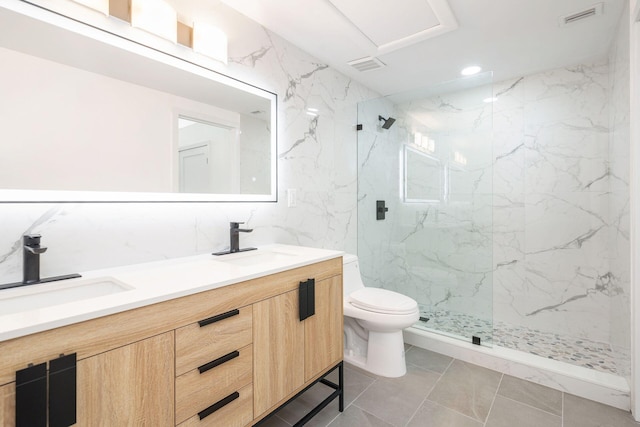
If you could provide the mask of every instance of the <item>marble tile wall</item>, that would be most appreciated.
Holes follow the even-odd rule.
[[[252,21],[223,5],[215,3],[208,9],[234,28],[235,37],[229,43],[229,65],[223,70],[226,74],[278,93],[278,175],[278,203],[164,203],[0,204],[0,283],[21,280],[22,266],[20,239],[24,233],[40,233],[48,250],[41,260],[42,275],[47,276],[192,255],[220,250],[228,246],[228,221],[244,221],[254,232],[242,236],[242,244],[249,246],[275,242],[356,251],[356,143],[355,130],[357,102],[379,95],[334,70]],[[297,190],[297,207],[287,208],[286,191],[289,187]],[[318,108],[319,112],[315,118],[304,113],[308,107]]]
[[[608,342],[610,329],[608,306],[615,285],[609,281],[608,243],[609,185],[608,173],[609,155],[608,63],[605,59],[594,63],[571,66],[496,84],[496,95],[495,180],[494,261],[496,265],[495,284],[495,320],[545,331],[557,331],[561,328],[564,334]]]

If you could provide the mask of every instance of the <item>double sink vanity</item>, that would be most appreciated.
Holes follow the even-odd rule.
[[[256,424],[318,380],[335,389],[325,405],[338,396],[342,408],[342,381],[335,385],[322,377],[337,368],[342,378],[342,252],[283,245],[271,245],[257,250],[216,257],[205,255],[82,273],[82,277],[0,291],[0,424],[4,426],[70,425],[89,426],[139,425],[160,426],[244,426]]]

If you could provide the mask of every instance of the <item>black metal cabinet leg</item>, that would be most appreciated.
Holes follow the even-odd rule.
[[[344,364],[342,361],[339,366],[339,388],[340,392],[339,397],[339,411],[342,412],[344,411],[344,374],[343,370],[344,368]]]

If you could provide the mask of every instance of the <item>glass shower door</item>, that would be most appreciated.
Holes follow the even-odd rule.
[[[470,341],[479,339],[481,344],[490,345],[492,341],[493,256],[492,227],[492,95],[491,73],[450,82],[423,90],[370,100],[358,105],[358,123],[364,126],[358,133],[358,252],[363,279],[366,285],[393,290],[412,297],[420,304],[421,320],[414,326]],[[396,118],[396,123],[387,129],[381,126],[388,117]],[[379,207],[382,202],[385,206],[384,219],[380,219]]]

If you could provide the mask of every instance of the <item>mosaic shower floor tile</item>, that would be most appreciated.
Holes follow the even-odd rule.
[[[581,338],[576,338],[498,322],[493,326],[491,319],[483,319],[465,314],[444,310],[431,312],[421,305],[421,319],[415,326],[435,332],[468,340],[473,336],[480,337],[482,344],[493,345],[526,352],[543,357],[568,363],[616,375],[625,376],[630,375],[629,354],[623,351],[615,351],[609,344]]]

